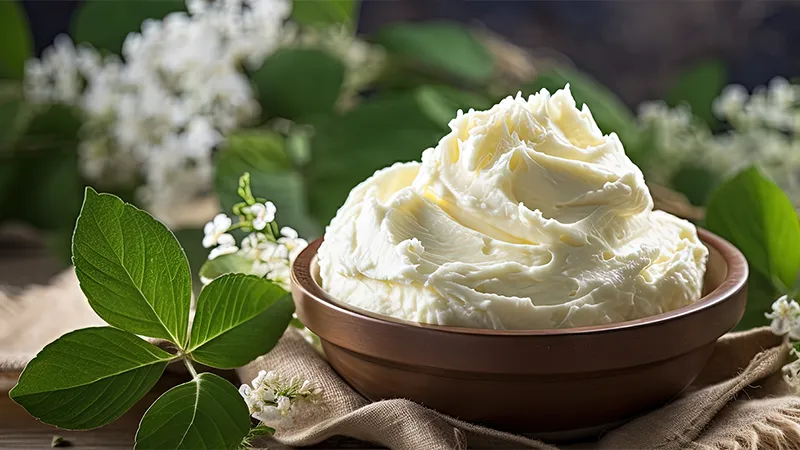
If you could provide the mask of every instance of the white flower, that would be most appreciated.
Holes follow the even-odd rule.
[[[774,334],[782,336],[788,333],[797,334],[797,331],[800,331],[800,305],[794,300],[789,300],[785,294],[772,304],[772,312],[765,314],[766,318],[771,319],[771,329]]]
[[[298,237],[297,231],[289,227],[284,227],[280,229],[282,237],[277,240],[279,244],[281,244],[287,248],[289,264],[293,263],[297,256],[308,246],[308,242],[304,239]]]
[[[263,204],[255,204],[247,207],[245,212],[255,216],[252,223],[255,230],[261,231],[271,222],[275,221],[276,206],[271,202],[269,201]]]
[[[322,391],[312,382],[308,380],[303,380],[297,377],[287,380],[273,371],[267,372],[262,370],[251,383],[251,387],[245,384],[240,387],[239,391],[248,407],[252,416],[257,419],[268,424],[274,424],[278,422],[284,425],[290,425],[293,413],[303,404],[316,402]]]
[[[239,249],[234,245],[221,245],[214,248],[210,251],[208,256],[208,260],[212,260],[218,257],[223,255],[236,253]]]
[[[218,214],[212,221],[207,223],[204,227],[204,237],[202,244],[204,248],[209,248],[216,245],[225,246],[230,246],[235,245],[235,240],[232,235],[227,233],[232,224],[231,218],[224,214]]]

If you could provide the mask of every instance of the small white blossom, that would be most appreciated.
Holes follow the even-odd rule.
[[[788,333],[792,335],[798,334],[800,330],[800,305],[794,300],[788,299],[788,296],[784,295],[774,302],[772,306],[772,312],[765,314],[766,318],[771,319],[771,329],[774,334],[782,336]]]
[[[279,244],[281,244],[288,250],[288,255],[289,265],[291,265],[299,254],[308,246],[308,242],[304,239],[298,237],[297,231],[289,227],[284,227],[280,229],[282,237],[277,240]]]
[[[243,384],[239,390],[253,417],[267,424],[274,424],[279,422],[284,425],[290,425],[292,420],[292,414],[305,404],[315,403],[320,397],[322,390],[316,386],[313,382],[295,377],[288,380],[280,376],[274,371],[267,372],[262,369],[250,385]]]
[[[212,260],[218,257],[223,255],[236,253],[239,249],[234,245],[221,245],[214,248],[210,251],[208,256],[208,260]]]
[[[212,221],[207,223],[204,227],[204,237],[202,244],[204,248],[209,248],[216,245],[225,246],[231,246],[236,244],[235,239],[227,232],[230,228],[232,224],[231,218],[224,214],[218,214]]]
[[[246,208],[245,212],[255,216],[252,222],[254,229],[259,231],[264,230],[269,223],[275,221],[276,207],[272,202],[269,201],[263,204],[255,204]]]

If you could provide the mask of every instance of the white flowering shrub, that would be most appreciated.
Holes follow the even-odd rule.
[[[30,59],[26,65],[24,82],[26,99],[40,105],[58,103],[76,107],[84,119],[78,148],[81,172],[91,182],[109,185],[141,185],[137,193],[142,203],[159,217],[169,222],[171,207],[210,190],[213,177],[212,151],[230,132],[259,124],[262,108],[249,75],[261,67],[267,57],[280,48],[318,48],[340,58],[347,69],[342,101],[352,104],[354,92],[375,77],[380,67],[380,51],[358,39],[341,25],[304,30],[288,20],[292,9],[290,0],[186,0],[187,12],[174,12],[159,20],[146,20],[139,31],[128,34],[123,43],[121,55],[105,55],[86,44],[75,46],[67,35],[58,36],[53,46],[45,50],[40,59]]]
[[[773,333],[779,336],[785,336],[786,340],[795,341],[800,340],[800,306],[795,299],[790,299],[787,295],[783,295],[773,303],[771,312],[765,314],[766,318],[771,320],[770,327]],[[790,356],[793,360],[783,368],[783,378],[796,394],[800,394],[800,350],[800,342],[794,342],[793,348],[791,349]]]
[[[728,85],[713,102],[713,115],[728,126],[727,130],[713,134],[707,124],[693,116],[691,110],[685,104],[670,108],[662,101],[643,103],[639,109],[639,120],[643,127],[651,133],[652,143],[651,160],[644,166],[647,179],[668,186],[680,170],[688,165],[702,168],[721,179],[737,172],[750,165],[757,165],[785,191],[795,205],[800,207],[800,88],[779,77],[772,80],[769,85],[756,88],[750,93],[740,85]]]

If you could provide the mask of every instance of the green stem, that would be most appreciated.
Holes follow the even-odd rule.
[[[188,357],[184,354],[183,359],[184,363],[186,366],[191,375],[192,375],[193,379],[198,377],[196,376],[198,376],[196,371]]]

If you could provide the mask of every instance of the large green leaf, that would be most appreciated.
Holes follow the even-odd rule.
[[[162,224],[145,212],[109,194],[99,194],[87,187],[84,202],[73,236],[73,261],[80,286],[93,309],[111,325],[142,335],[167,339],[179,345],[185,344],[191,298],[191,277],[187,260],[174,235]]]
[[[241,274],[226,274],[214,280],[202,290],[197,302],[197,309],[192,328],[189,349],[192,359],[210,366],[220,368],[232,368],[244,365],[271,350],[280,338],[291,320],[294,309],[294,304],[290,296],[281,288],[272,282],[254,276]]]
[[[314,0],[293,0],[292,19],[298,23],[303,25],[320,26],[326,26],[340,24],[352,29],[354,29],[358,18],[358,1],[354,0],[328,0],[324,1]]]
[[[202,266],[200,270],[200,276],[209,280],[215,279],[225,274],[234,273],[251,274],[253,266],[253,261],[238,254],[233,253],[219,256],[211,260],[206,261]]]
[[[86,0],[78,9],[73,18],[71,26],[71,34],[76,43],[86,42],[98,49],[120,54],[124,40],[130,32],[138,32],[146,19],[161,19],[173,11],[185,11],[185,2],[181,0],[164,0],[152,1],[130,0]]]
[[[554,68],[542,73],[531,83],[523,86],[523,94],[533,94],[544,88],[552,93],[568,84],[579,109],[583,103],[588,106],[599,128],[606,134],[615,132],[625,146],[626,152],[637,164],[643,156],[641,153],[647,150],[637,148],[639,137],[634,114],[613,92],[587,75],[567,68]]]
[[[0,78],[23,79],[25,61],[30,57],[33,51],[32,38],[26,14],[18,2],[12,0],[0,1]]]
[[[491,54],[466,28],[456,23],[440,22],[428,22],[426,23],[406,23],[390,25],[381,29],[373,38],[374,42],[383,46],[391,57],[405,63],[445,74],[451,77],[472,82],[484,82],[494,73],[494,62]]]
[[[758,169],[753,167],[745,170],[736,176],[722,184],[713,194],[707,208],[706,217],[706,226],[712,231],[729,240],[743,252],[752,268],[784,290],[790,289],[793,285],[800,269],[800,223],[792,203],[775,183],[762,176]]]
[[[239,177],[246,172],[250,173],[252,191],[255,196],[266,198],[277,206],[277,220],[282,225],[294,227],[301,235],[309,237],[319,236],[320,226],[310,215],[307,204],[304,180],[300,173],[294,169],[284,149],[284,141],[282,137],[270,132],[253,131],[240,133],[229,137],[225,146],[219,153],[215,167],[215,189],[223,210],[228,211],[241,200],[237,193]]]
[[[346,198],[352,188],[378,170],[399,161],[419,160],[423,151],[436,143],[447,131],[440,106],[432,110],[430,102],[435,96],[421,95],[418,90],[379,96],[365,101],[349,113],[320,124],[312,141],[313,159],[308,169],[309,179],[309,191],[311,211],[316,215],[321,223],[328,223]]]
[[[136,435],[135,450],[185,449],[236,449],[250,428],[249,410],[238,391],[231,383],[220,377],[211,373],[202,373],[194,379],[171,389],[154,402],[143,417]]]
[[[159,379],[172,355],[130,333],[109,327],[79,329],[65,335],[48,345],[30,362],[20,376],[18,383],[10,392],[10,397],[25,408],[31,415],[46,423],[69,429],[87,429],[99,427],[116,420],[149,391]]]
[[[260,68],[252,74],[251,78],[257,88],[260,103],[264,114],[268,116],[276,116],[290,119],[296,122],[306,122],[317,116],[331,113],[340,93],[344,77],[344,67],[342,62],[329,54],[319,50],[309,49],[283,49],[268,57]]]
[[[712,109],[713,100],[721,93],[727,81],[727,74],[724,65],[719,61],[705,61],[690,68],[679,75],[665,98],[670,106],[675,106],[682,103],[689,105],[694,116],[704,120],[708,125],[713,127],[717,122]]]

